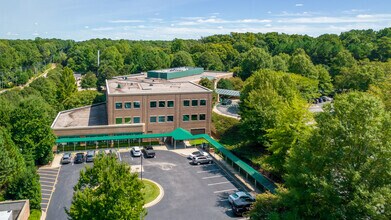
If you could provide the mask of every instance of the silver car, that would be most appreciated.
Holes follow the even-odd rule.
[[[95,151],[88,151],[86,157],[86,162],[93,162],[95,155]]]
[[[235,201],[241,199],[245,199],[250,200],[254,202],[255,200],[255,199],[252,195],[247,192],[241,191],[237,191],[239,192],[236,192],[228,196],[228,199],[229,203],[233,204],[234,202]]]
[[[199,165],[202,164],[213,163],[213,158],[209,156],[197,156],[199,157],[194,157],[192,160],[192,164],[196,165],[195,164]]]
[[[71,153],[64,153],[62,158],[61,159],[61,164],[67,164],[71,163]]]

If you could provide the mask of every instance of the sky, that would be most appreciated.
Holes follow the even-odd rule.
[[[249,32],[260,33],[275,32],[293,34],[306,34],[312,36],[317,36],[327,33],[333,33],[337,34],[354,29],[372,29],[377,30],[387,27],[391,27],[391,0],[249,0],[129,0],[0,0],[0,39],[33,39],[37,37],[46,38],[72,39],[78,41],[99,38],[143,40],[171,40],[175,38],[188,39],[197,39],[216,34],[228,34],[232,32]]]

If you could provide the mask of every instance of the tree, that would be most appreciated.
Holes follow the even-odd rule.
[[[188,52],[184,51],[179,51],[174,54],[173,59],[171,65],[171,67],[175,67],[190,66],[190,67],[195,65],[190,54]]]
[[[98,81],[97,82],[98,90],[99,90],[102,88],[100,87],[105,85],[105,81],[106,79],[110,79],[117,75],[117,72],[113,67],[109,66],[101,66],[99,70],[99,73],[97,77]]]
[[[12,112],[11,120],[12,128],[12,136],[15,143],[21,150],[26,159],[35,161],[38,164],[46,164],[53,159],[52,148],[55,144],[55,137],[50,127],[55,115],[55,113],[49,104],[47,104],[40,96],[30,96],[20,102],[19,106]]]
[[[74,75],[73,76],[73,72],[70,68],[66,67],[60,72],[60,80],[58,85],[58,89],[57,91],[60,102],[64,100],[77,90],[77,87]]]
[[[387,219],[391,218],[391,173],[387,171],[391,170],[391,136],[390,115],[385,110],[380,100],[371,95],[361,92],[353,92],[335,96],[333,107],[329,105],[324,108],[325,111],[316,117],[316,125],[311,136],[291,149],[286,168],[285,184],[286,190],[280,190],[273,202],[268,202],[275,208],[265,207],[265,210],[271,210],[265,217],[277,219],[288,215],[295,216],[299,219]],[[266,205],[264,200],[259,203]]]
[[[143,207],[144,203],[143,195],[141,191],[143,184],[138,178],[137,174],[130,172],[130,168],[127,164],[118,162],[115,157],[101,155],[94,159],[94,167],[88,167],[80,172],[80,178],[74,189],[74,193],[70,209],[66,211],[70,219],[74,220],[81,219],[144,219],[146,212]]]
[[[309,56],[307,55],[303,49],[299,49],[295,51],[295,52],[292,56],[289,62],[289,70],[290,72],[299,74],[306,77],[314,79],[318,79],[318,73],[316,69]]]
[[[227,79],[220,79],[217,83],[217,88],[223,89],[234,90],[234,87],[231,81]]]
[[[213,52],[207,51],[208,52],[203,52],[198,59],[198,61],[197,65],[202,67],[207,70],[222,70],[223,68],[223,64],[220,58],[217,54]]]
[[[97,80],[97,78],[95,74],[91,72],[89,72],[83,76],[81,82],[81,87],[84,88],[96,88]]]
[[[214,89],[214,81],[207,79],[209,78],[203,77],[205,78],[201,78],[200,82],[199,80],[199,85],[200,85],[212,90]]]
[[[94,90],[86,90],[84,91],[79,91],[71,95],[71,96],[64,100],[64,108],[67,109],[77,108],[80,107],[90,105],[97,103],[101,103],[105,101],[105,94]]]
[[[242,72],[239,76],[244,80],[246,79],[255,71],[262,69],[272,68],[272,58],[270,54],[263,49],[261,48],[254,48],[244,54],[240,65]]]
[[[7,189],[8,185],[14,181],[20,174],[24,172],[25,166],[23,158],[18,149],[13,142],[8,132],[5,128],[1,127],[0,128],[0,162],[1,166],[0,167],[0,198],[3,198],[2,193]]]

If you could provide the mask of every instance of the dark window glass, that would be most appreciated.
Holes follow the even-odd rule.
[[[183,115],[183,121],[189,121],[189,115]]]
[[[198,106],[198,100],[192,100],[192,106]]]
[[[191,115],[191,120],[193,121],[198,120],[198,115]]]
[[[165,107],[166,102],[164,101],[159,101],[159,107],[161,108]]]
[[[133,117],[133,122],[136,123],[140,123],[140,117]]]
[[[151,116],[150,119],[150,123],[156,123],[157,117],[155,116]]]
[[[134,109],[135,108],[140,108],[140,102],[136,101],[138,102],[133,102]]]
[[[116,124],[122,124],[122,118],[116,118]]]
[[[199,120],[206,120],[206,115],[204,114],[200,114],[199,116]]]
[[[200,106],[206,106],[206,100],[200,100]]]
[[[184,106],[190,106],[190,101],[188,100],[184,100],[183,103]]]
[[[130,124],[131,122],[131,118],[129,117],[125,117],[124,121],[125,119],[125,124]]]
[[[158,118],[158,122],[163,123],[161,122],[165,122],[165,116],[159,116]]]
[[[174,107],[174,101],[168,101],[167,103],[167,107]]]
[[[173,122],[174,120],[174,116],[167,116],[167,122]]]
[[[125,102],[124,105],[125,109],[130,109],[131,107],[131,102]]]
[[[150,104],[150,108],[156,108],[157,106],[157,102],[155,101],[151,101]]]
[[[117,109],[122,109],[122,103],[120,102],[119,102],[115,103],[116,110]]]

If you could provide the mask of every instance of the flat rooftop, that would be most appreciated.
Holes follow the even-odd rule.
[[[193,67],[177,67],[173,68],[164,69],[156,70],[151,70],[151,72],[169,73],[177,72],[181,72],[186,71],[192,69],[196,69]]]
[[[148,78],[145,75],[139,74],[133,76],[123,77],[119,77],[112,79],[106,81],[106,85],[107,91],[109,95],[114,94],[163,94],[193,93],[201,93],[210,92],[212,91],[195,83],[187,81],[179,80],[174,82],[162,79]]]
[[[183,81],[187,81],[195,83],[198,83],[202,78],[215,79],[226,78],[233,77],[233,73],[232,72],[228,72],[210,71],[204,71],[203,73],[196,75],[188,76],[180,78],[173,79],[169,80],[172,82]]]
[[[95,126],[108,125],[106,103],[102,103],[100,104],[92,105],[64,111],[60,112],[55,120],[52,125],[53,129],[57,128],[80,127]]]

